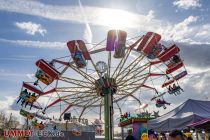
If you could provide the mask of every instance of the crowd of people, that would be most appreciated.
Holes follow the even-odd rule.
[[[178,130],[173,130],[175,131],[170,132],[168,138],[165,133],[161,133],[158,135],[153,136],[155,137],[151,137],[147,135],[146,137],[141,137],[141,139],[139,140],[193,140],[192,135],[188,135],[184,133],[183,132]],[[134,136],[133,137],[132,132],[130,129],[128,132],[128,137],[127,135],[126,140],[136,140]]]

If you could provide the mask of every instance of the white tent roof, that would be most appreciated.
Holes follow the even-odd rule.
[[[190,100],[188,100],[173,110],[167,113],[156,119],[149,121],[149,127],[155,130],[156,131],[170,131],[174,129],[184,129],[189,124],[200,120],[204,118],[210,118],[210,101],[203,101],[188,99]]]

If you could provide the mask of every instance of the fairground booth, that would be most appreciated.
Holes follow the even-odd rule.
[[[148,137],[148,121],[155,118],[156,117],[151,116],[151,114],[149,113],[143,113],[131,116],[130,114],[126,113],[125,114],[121,116],[120,123],[119,122],[118,126],[121,127],[126,137],[128,131],[132,131],[132,135],[138,140],[139,139],[146,140]]]

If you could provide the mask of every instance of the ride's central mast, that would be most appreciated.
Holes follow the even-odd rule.
[[[105,140],[112,140],[113,138],[113,95],[110,93],[104,96],[104,112],[105,128]]]
[[[96,64],[96,68],[99,73],[100,77],[99,79],[95,81],[95,87],[98,95],[104,97],[104,110],[105,132],[105,140],[112,140],[113,138],[113,102],[113,94],[116,93],[117,88],[115,79],[108,76],[110,75],[106,73],[108,68],[106,63],[102,61],[100,61]]]

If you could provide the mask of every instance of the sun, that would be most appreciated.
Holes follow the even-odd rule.
[[[110,9],[108,10],[104,10],[99,13],[100,21],[105,26],[107,26],[115,29],[132,28],[136,23],[136,19],[138,18],[136,14],[129,12],[121,10],[115,9]]]

